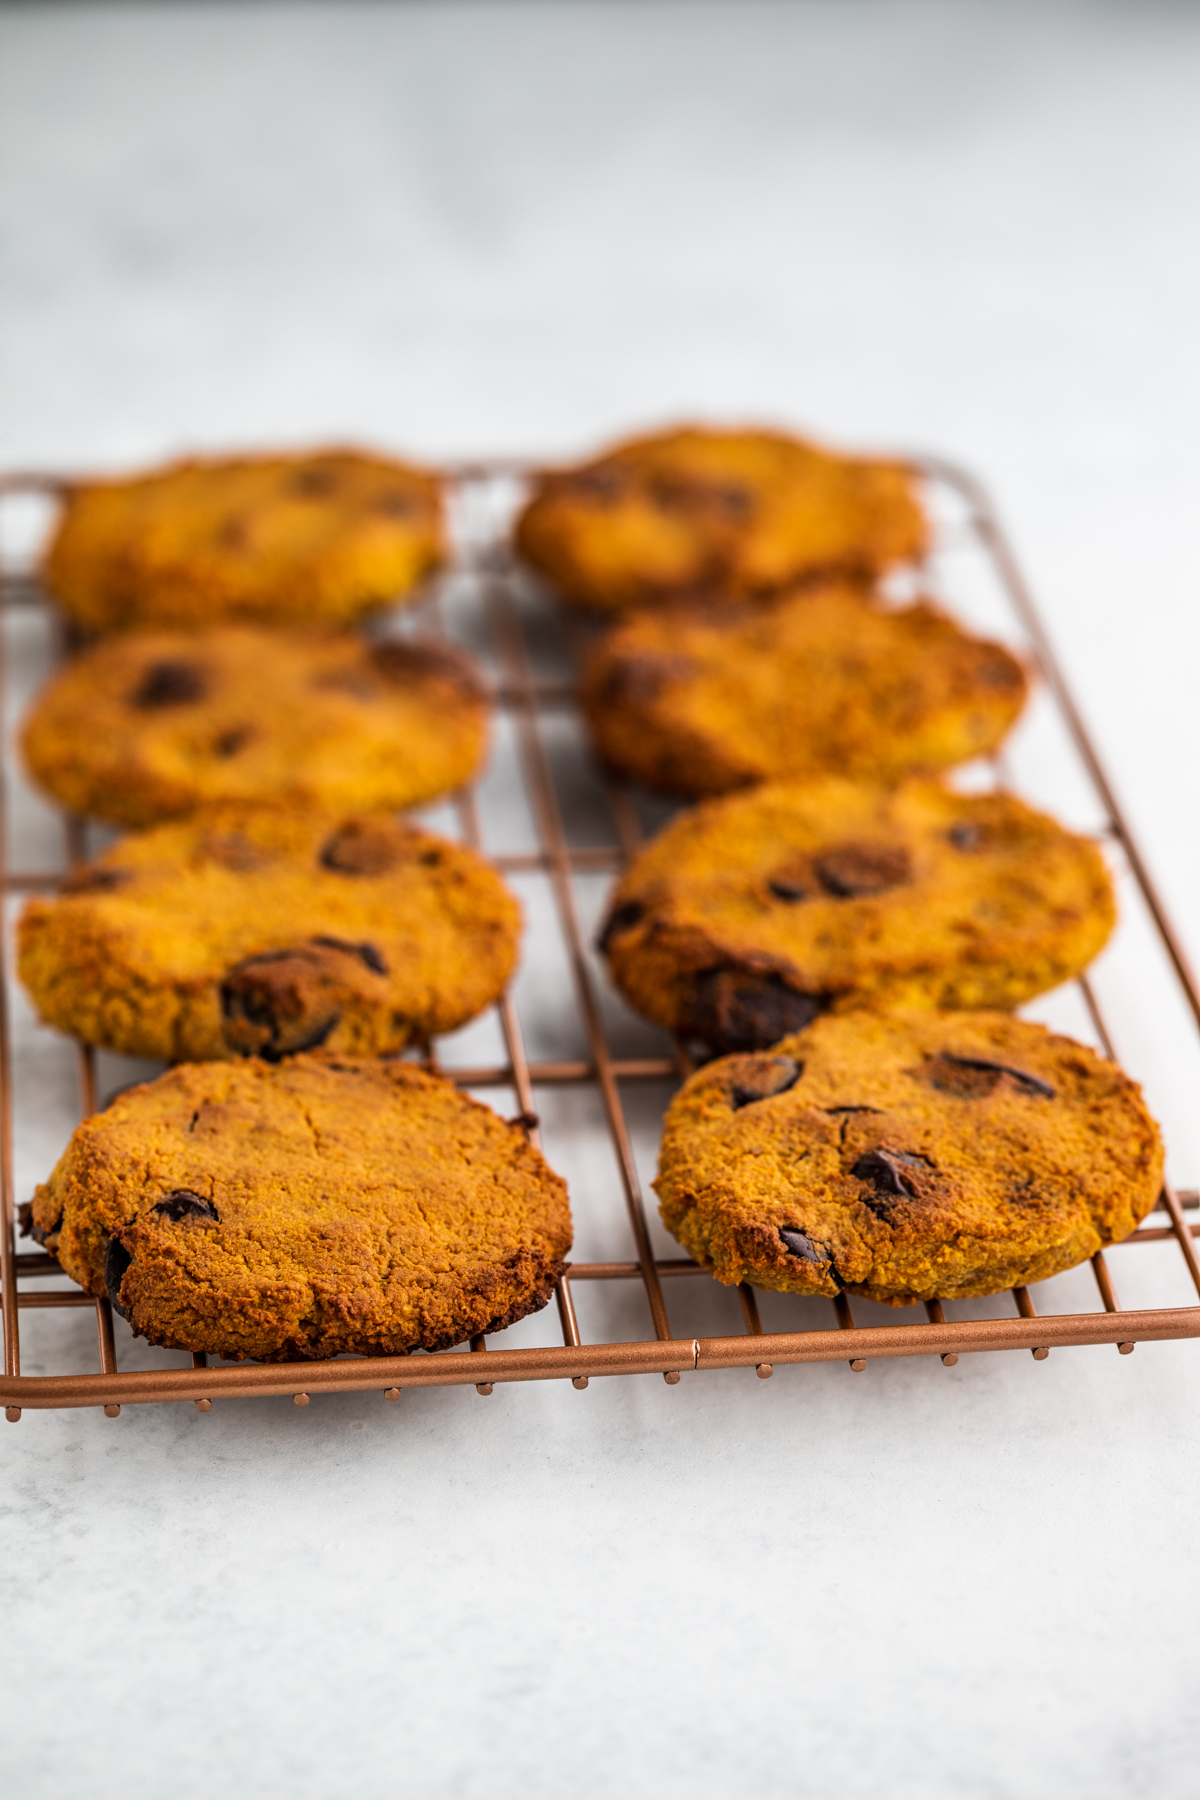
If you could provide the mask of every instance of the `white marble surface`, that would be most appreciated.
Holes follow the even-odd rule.
[[[604,4],[0,7],[1,463],[113,466],[186,445],[354,435],[430,453],[573,449],[633,423],[687,413],[774,417],[849,439],[936,447],[970,460],[994,486],[1184,934],[1200,954],[1198,787],[1191,718],[1196,662],[1200,12],[1183,6],[906,4]],[[1200,1470],[1200,1350],[1168,1345],[960,1361],[801,1369],[591,1384],[321,1401],[26,1417],[0,1435],[0,1773],[6,1794],[336,1795],[824,1797],[1191,1796],[1198,1740],[1189,1655],[1200,1582],[1190,1544]],[[24,1180],[39,1172],[72,1094],[61,1047],[23,1023]],[[1189,1142],[1195,1112],[1168,1036],[1149,1028],[1138,973],[1113,977],[1135,1062]],[[585,1154],[569,1170],[587,1223],[594,1170]],[[1128,1295],[1155,1286],[1157,1252],[1140,1251]],[[45,825],[21,807],[22,850],[36,857]],[[43,650],[26,634],[17,666],[32,676]]]

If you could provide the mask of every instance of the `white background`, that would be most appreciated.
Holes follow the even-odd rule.
[[[853,442],[929,446],[969,460],[993,486],[1183,933],[1200,952],[1200,776],[1193,743],[1200,482],[1200,9],[1150,5],[542,3],[0,8],[1,465],[115,466],[187,446],[355,436],[430,456],[506,449],[568,454],[632,425],[688,414],[771,418]],[[1191,1653],[1200,1580],[1191,1540],[1200,1482],[1200,1348],[1185,1344],[962,1360],[776,1372],[499,1390],[255,1404],[26,1417],[0,1435],[1,1766],[6,1794],[25,1795],[558,1796],[1192,1796],[1199,1739]],[[29,1031],[27,1076],[54,1087],[52,1047]]]

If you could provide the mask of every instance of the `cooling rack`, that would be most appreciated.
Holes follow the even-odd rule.
[[[449,470],[460,548],[457,563],[415,615],[418,630],[449,631],[487,659],[509,748],[508,793],[497,807],[495,778],[454,798],[456,831],[508,874],[540,888],[567,972],[558,1001],[572,1013],[580,1055],[545,1059],[527,1051],[521,1004],[512,992],[496,1007],[493,1036],[501,1051],[489,1062],[438,1061],[439,1045],[424,1057],[466,1090],[513,1093],[533,1141],[548,1097],[571,1090],[588,1093],[602,1120],[609,1161],[600,1184],[609,1242],[623,1237],[624,1258],[570,1263],[555,1292],[560,1343],[518,1343],[520,1329],[441,1353],[262,1365],[213,1363],[198,1353],[189,1366],[120,1367],[110,1304],[68,1285],[52,1255],[18,1249],[13,1174],[14,1121],[12,1008],[6,968],[0,968],[0,1242],[4,1359],[0,1394],[11,1422],[28,1409],[99,1407],[111,1418],[132,1403],[186,1402],[202,1413],[231,1398],[290,1395],[299,1406],[318,1393],[372,1390],[395,1402],[406,1388],[472,1385],[485,1396],[501,1383],[562,1379],[581,1389],[601,1375],[657,1374],[673,1385],[686,1373],[738,1367],[765,1379],[783,1364],[842,1361],[861,1373],[876,1359],[928,1356],[952,1367],[964,1353],[1022,1349],[1041,1362],[1055,1346],[1114,1345],[1126,1355],[1138,1342],[1200,1336],[1200,1265],[1185,1211],[1198,1205],[1196,1192],[1164,1183],[1157,1210],[1127,1241],[1091,1259],[1092,1305],[1081,1307],[1079,1284],[1062,1275],[1032,1294],[1020,1286],[989,1301],[881,1310],[847,1298],[802,1302],[808,1329],[763,1328],[759,1294],[749,1286],[722,1290],[697,1264],[657,1246],[631,1119],[631,1096],[638,1096],[639,1128],[689,1070],[686,1048],[663,1039],[655,1053],[631,1054],[584,924],[597,878],[616,876],[655,819],[649,798],[591,772],[608,818],[601,842],[581,842],[571,814],[577,765],[562,763],[563,732],[580,737],[569,663],[575,626],[560,617],[510,559],[502,522],[525,473],[519,464],[495,461]],[[1200,1052],[1200,991],[1043,629],[1034,600],[986,492],[971,474],[939,458],[918,457],[936,525],[936,555],[914,578],[965,613],[964,593],[983,578],[1008,614],[984,622],[1023,652],[1041,676],[1042,701],[1075,762],[1068,788],[1110,850],[1185,1027],[1192,1055]],[[83,1308],[95,1314],[97,1370],[21,1375],[19,1322],[26,1311]],[[1190,1303],[1121,1308],[1110,1262],[1147,1243],[1172,1247],[1172,1269],[1155,1263],[1156,1296]],[[53,889],[86,852],[86,822],[63,818],[64,869],[54,873],[10,869],[7,817],[0,819],[0,878],[6,898]],[[678,1331],[679,1295],[700,1285],[721,1298],[730,1330],[707,1336]],[[1094,978],[1085,974],[1073,990],[1079,1020],[1099,1050],[1115,1056],[1113,1031]],[[580,1288],[639,1297],[609,1312],[621,1328],[582,1336],[575,1302]],[[2,575],[0,624],[46,600],[32,576],[10,571]],[[0,479],[0,498],[30,494],[54,499],[63,478],[22,473]],[[526,843],[498,847],[490,821],[516,807],[527,819]],[[96,1057],[78,1046],[81,1117],[98,1104]],[[1029,787],[996,762],[975,775]],[[543,666],[552,639],[559,659],[548,677]],[[792,1297],[770,1295],[773,1316]]]

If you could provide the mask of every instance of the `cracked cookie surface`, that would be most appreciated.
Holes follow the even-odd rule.
[[[128,837],[69,879],[59,897],[27,902],[18,932],[20,976],[45,1021],[83,1041],[131,1055],[179,1062],[253,1054],[273,1058],[322,1045],[353,1055],[387,1054],[461,1026],[500,995],[516,964],[521,909],[493,868],[469,849],[381,815],[340,816],[230,806]]]
[[[32,1232],[90,1294],[108,1295],[138,1333],[157,1345],[242,1359],[320,1358],[345,1353],[373,1355],[452,1347],[479,1332],[496,1331],[546,1304],[572,1239],[566,1186],[519,1130],[442,1079],[404,1062],[349,1062],[318,1052],[274,1065],[259,1061],[181,1065],[153,1082],[128,1091],[78,1126],[62,1159],[32,1200]]]
[[[691,796],[718,794],[763,782],[830,773],[887,781],[913,770],[937,771],[995,748],[1023,710],[1028,686],[1019,662],[1001,645],[973,637],[928,602],[887,610],[853,588],[837,585],[788,595],[769,606],[720,616],[693,606],[638,616],[621,623],[592,650],[582,671],[581,700],[596,748],[608,766],[651,787]]]
[[[765,1053],[730,1056],[707,1065],[688,1080],[668,1108],[656,1186],[666,1227],[721,1282],[833,1297],[842,1290],[890,1304],[983,1295],[1048,1278],[1127,1236],[1155,1204],[1162,1183],[1163,1145],[1136,1083],[1083,1045],[1000,1012],[827,1016]]]
[[[331,449],[304,454],[190,459],[128,478],[73,485],[43,563],[43,577],[72,622],[93,633],[153,627],[194,628],[231,620],[277,624],[345,626],[368,610],[410,597],[422,578],[442,562],[446,555],[440,480],[431,473],[399,462],[350,450]]]
[[[929,533],[913,469],[899,462],[836,454],[778,432],[691,428],[635,439],[584,465],[543,474],[516,525],[516,547],[564,600],[610,616],[702,591],[720,601],[753,600],[799,581],[841,573],[868,580],[895,564],[922,556]]]
[[[934,781],[915,780],[891,790],[830,777],[805,784],[774,784],[703,804],[682,814],[639,852],[613,892],[601,940],[614,980],[636,1009],[666,1028],[726,1051],[766,1047],[830,1008],[848,1003],[966,1008],[1010,1007],[1079,973],[1103,947],[1116,917],[1111,881],[1098,847],[1008,794],[959,795]]]
[[[339,809],[394,810],[418,804],[467,782],[486,752],[488,707],[485,686],[470,657],[440,642],[406,639],[381,642],[230,626],[193,634],[156,632],[123,636],[101,643],[68,664],[37,697],[23,727],[22,746],[29,769],[44,788],[72,811],[135,827],[191,813],[208,803],[234,801]]]

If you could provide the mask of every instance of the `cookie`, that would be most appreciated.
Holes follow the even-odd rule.
[[[1022,711],[1028,687],[1020,664],[1001,645],[972,637],[929,602],[887,610],[850,587],[834,586],[789,595],[770,606],[723,617],[694,607],[638,616],[620,624],[593,649],[584,666],[580,696],[596,746],[611,768],[656,788],[691,796],[718,794],[760,782],[829,772],[887,781],[912,770],[937,770],[994,749]]]
[[[228,807],[126,838],[68,881],[58,898],[29,900],[19,925],[19,973],[44,1020],[83,1041],[135,1056],[183,1062],[255,1054],[270,1060],[321,1045],[352,1056],[388,1054],[461,1026],[499,997],[515,966],[521,911],[495,871],[471,850],[383,816],[344,816]]]
[[[831,1007],[852,1004],[1008,1008],[1079,973],[1104,945],[1116,920],[1112,885],[1099,848],[1004,792],[959,796],[935,781],[915,780],[892,790],[829,777],[806,784],[774,784],[703,804],[682,814],[638,854],[614,890],[601,942],[616,984],[636,1009],[669,1030],[725,1051],[764,1048]]]
[[[541,476],[515,527],[516,548],[566,602],[604,614],[615,615],[701,592],[722,600],[753,600],[806,580],[840,574],[870,580],[894,565],[923,556],[930,536],[913,468],[900,462],[838,455],[777,432],[691,428],[635,439],[586,464]]]
[[[446,550],[440,481],[434,474],[397,462],[345,449],[305,454],[189,459],[134,477],[72,486],[43,562],[43,578],[72,622],[90,633],[157,627],[188,629],[231,621],[344,627],[371,608],[411,598],[422,578],[442,563]]]
[[[205,804],[234,801],[370,811],[410,807],[461,785],[471,777],[486,752],[487,695],[471,659],[443,644],[409,640],[372,644],[354,637],[326,637],[227,625],[201,633],[135,633],[103,642],[68,665],[42,692],[25,723],[22,742],[29,769],[47,791],[72,811],[135,827],[189,814]]]
[[[571,1243],[567,1190],[518,1128],[412,1063],[342,1060],[319,1053],[272,1065],[260,1060],[181,1065],[153,1082],[127,1091],[77,1128],[62,1159],[32,1199],[32,1230],[88,1293],[108,1296],[136,1332],[156,1345],[242,1360],[393,1354],[455,1346],[478,1332],[494,1332],[546,1304]]]
[[[1046,1279],[1126,1236],[1155,1205],[1163,1181],[1161,1138],[1136,1085],[1115,1066],[1069,1039],[999,1012],[827,1016],[767,1054],[733,1056],[709,1064],[687,1081],[668,1109],[656,1184],[664,1222],[689,1252],[722,1282],[832,1297],[843,1291],[891,1304],[984,1295]]]

